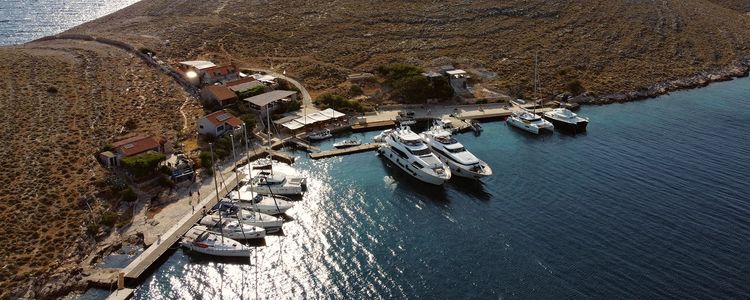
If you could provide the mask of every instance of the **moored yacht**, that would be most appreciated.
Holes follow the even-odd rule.
[[[408,126],[403,126],[386,134],[383,139],[384,143],[378,150],[379,154],[392,162],[405,172],[418,179],[424,182],[436,185],[441,185],[451,177],[451,171],[443,162],[438,159],[422,141],[419,135],[410,130]]]
[[[244,245],[233,239],[219,236],[219,235],[209,231],[207,227],[198,225],[190,229],[181,240],[180,244],[184,247],[195,252],[213,256],[228,257],[249,257],[251,252],[251,248]]]
[[[542,131],[551,131],[554,129],[554,125],[550,122],[544,119],[538,115],[534,113],[525,110],[520,112],[514,112],[507,118],[507,123],[513,126],[531,133],[538,134]]]
[[[543,113],[544,118],[550,121],[554,124],[555,128],[566,131],[577,133],[586,131],[587,125],[589,121],[588,118],[581,117],[566,108],[559,108]]]
[[[328,129],[324,129],[324,130],[312,133],[307,136],[308,139],[315,141],[324,140],[332,137],[331,131]]]
[[[249,181],[247,186],[250,191],[266,195],[301,195],[304,191],[306,187],[306,178],[288,176],[279,172],[274,172],[263,170],[260,172],[254,172],[253,176]]]
[[[211,225],[217,220],[221,219],[238,220],[240,223],[263,228],[268,233],[272,233],[280,230],[283,224],[283,220],[279,218],[258,212],[255,212],[243,209],[237,206],[233,206],[225,203],[220,203],[218,210],[212,211],[200,221],[201,225]]]
[[[262,195],[251,191],[248,186],[243,186],[236,191],[232,191],[229,195],[231,200],[228,199],[222,200],[245,209],[259,212],[271,215],[275,215],[284,213],[293,207],[294,205],[289,198],[277,195],[269,196],[271,195]]]
[[[265,229],[259,227],[241,223],[235,219],[228,218],[224,219],[214,218],[210,215],[204,217],[199,223],[205,226],[210,230],[227,238],[238,240],[257,239],[264,238],[266,233]]]
[[[444,128],[442,121],[435,121],[428,131],[421,133],[422,140],[428,145],[434,154],[449,166],[453,176],[457,176],[476,179],[492,175],[492,169],[483,161],[479,159],[465,148],[462,144],[452,137],[450,132]]]

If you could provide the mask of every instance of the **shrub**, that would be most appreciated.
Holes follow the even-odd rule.
[[[138,49],[140,53],[153,56],[155,55],[155,52],[147,48],[143,47],[142,47]]]
[[[585,89],[582,84],[579,80],[573,80],[566,84],[567,89],[573,96],[577,96],[585,92]]]
[[[175,185],[174,181],[171,180],[169,176],[163,175],[161,177],[160,175],[158,182],[160,186],[167,188],[174,188],[175,186]]]
[[[349,92],[349,94],[352,96],[358,96],[363,94],[363,90],[362,89],[359,85],[355,84],[354,84],[350,87]]]
[[[246,113],[248,114],[243,114],[238,117],[244,122],[246,127],[249,131],[253,129],[257,123],[257,121],[255,115],[250,113]]]
[[[54,94],[58,92],[58,90],[55,86],[52,86],[48,87],[46,91],[49,93]]]
[[[130,130],[136,129],[137,127],[137,123],[136,121],[132,119],[128,119],[125,123],[124,125],[125,129]]]
[[[100,152],[112,151],[114,150],[114,146],[110,143],[111,144],[107,144],[102,147],[99,152],[102,153]]]
[[[364,111],[364,107],[359,102],[355,101],[351,101],[340,95],[336,94],[327,93],[322,95],[315,99],[315,104],[324,108],[332,108],[340,111],[351,112],[360,112]]]
[[[113,176],[109,176],[104,180],[105,184],[109,186],[112,190],[113,191],[117,192],[125,190],[128,187],[124,180],[116,176],[112,175]]]
[[[117,222],[119,217],[117,213],[110,211],[105,211],[101,216],[101,224],[109,227],[113,227],[116,223]]]
[[[142,177],[146,175],[153,174],[160,162],[166,159],[164,154],[156,152],[149,152],[137,156],[131,157],[126,157],[121,160],[123,166],[127,169],[137,177]]]
[[[128,187],[120,193],[121,199],[122,201],[129,202],[133,202],[137,200],[138,198],[138,196],[132,188]]]
[[[237,96],[241,99],[242,99],[262,94],[265,90],[265,86],[261,85],[262,86],[256,86],[252,88],[245,91],[239,92],[237,92]]]
[[[393,82],[393,87],[397,90],[398,94],[408,102],[413,103],[424,103],[431,95],[430,81],[423,76],[419,75],[417,76],[404,77]]]
[[[99,231],[100,227],[99,225],[94,223],[91,223],[86,226],[86,231],[88,235],[95,236]]]
[[[202,151],[199,155],[200,165],[205,169],[210,169],[213,164],[213,163],[210,151]]]

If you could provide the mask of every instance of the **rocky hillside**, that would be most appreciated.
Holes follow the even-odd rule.
[[[87,225],[98,223],[102,211],[110,209],[111,204],[100,197],[104,170],[94,159],[95,151],[119,136],[126,122],[131,121],[130,129],[135,132],[149,132],[172,140],[183,123],[179,110],[186,96],[170,78],[155,72],[138,58],[118,49],[89,42],[66,41],[40,42],[24,46],[0,47],[0,69],[4,70],[0,93],[1,118],[0,134],[3,144],[0,151],[0,227],[3,231],[3,241],[0,245],[0,299],[17,298],[44,298],[58,296],[64,285],[82,284],[78,262],[93,249],[95,241],[87,231]]]
[[[726,0],[623,0],[603,1],[589,0],[555,1],[541,0],[481,1],[366,1],[360,0],[324,1],[249,1],[145,0],[129,8],[73,30],[124,39],[154,49],[163,59],[174,60],[205,58],[237,62],[243,65],[285,67],[291,75],[301,78],[313,89],[325,89],[345,80],[347,74],[357,71],[371,71],[379,65],[391,62],[406,62],[428,67],[451,63],[467,68],[486,68],[498,75],[488,80],[490,85],[501,90],[530,90],[534,55],[539,54],[542,91],[549,95],[565,91],[568,83],[579,80],[586,90],[598,95],[643,90],[661,82],[686,78],[704,71],[713,71],[732,65],[744,70],[744,65],[736,63],[744,60],[750,48],[750,17],[745,14],[746,1]],[[676,85],[694,85],[693,80]]]

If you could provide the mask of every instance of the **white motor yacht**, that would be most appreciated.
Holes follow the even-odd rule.
[[[436,185],[441,185],[451,177],[451,171],[421,140],[420,136],[415,133],[407,126],[403,126],[385,135],[384,139],[384,143],[378,150],[379,154],[392,162],[404,171],[414,177],[424,182]]]
[[[558,108],[544,113],[543,117],[553,123],[555,127],[561,130],[567,131],[575,133],[582,132],[586,131],[587,125],[589,121],[588,118],[581,117],[566,108]]]
[[[253,172],[252,176],[247,185],[248,190],[261,194],[268,195],[301,195],[306,188],[306,178],[289,176],[277,171],[262,170],[259,172]]]
[[[227,219],[238,220],[240,223],[263,228],[268,233],[272,233],[280,230],[283,224],[283,220],[279,218],[258,212],[255,212],[243,209],[237,206],[229,205],[225,203],[220,203],[219,209],[211,212],[207,215],[208,218],[204,217],[201,221],[201,225],[210,225],[221,217],[223,219]]]
[[[237,220],[232,218],[222,219],[214,218],[210,215],[203,217],[199,223],[205,226],[210,230],[224,236],[225,237],[238,240],[256,239],[265,238],[266,232],[264,228],[241,223]]]
[[[476,179],[492,175],[492,169],[483,161],[479,159],[465,148],[462,144],[452,137],[449,131],[445,129],[441,121],[435,121],[429,130],[420,134],[424,142],[429,146],[433,153],[450,167],[452,176],[457,176]]]
[[[528,111],[523,111],[519,112],[515,112],[507,118],[507,123],[513,126],[531,133],[538,134],[542,131],[546,130],[551,131],[554,129],[554,125],[548,121],[545,120],[538,115]]]
[[[259,212],[271,215],[276,215],[284,213],[293,207],[294,207],[294,203],[288,198],[277,195],[261,195],[250,190],[248,186],[243,186],[236,191],[232,191],[229,195],[231,199],[226,199],[230,203],[245,209]]]
[[[180,244],[184,247],[195,252],[213,256],[228,257],[249,257],[251,253],[251,248],[244,245],[233,239],[219,236],[219,235],[209,231],[207,227],[198,225],[190,229],[181,240]]]
[[[384,142],[386,136],[396,130],[394,129],[388,129],[373,137],[372,140],[373,142],[382,143]]]

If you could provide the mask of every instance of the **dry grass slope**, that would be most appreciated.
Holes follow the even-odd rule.
[[[138,59],[116,49],[89,43],[67,41],[38,43],[30,46],[0,48],[0,69],[5,70],[0,93],[1,118],[0,137],[4,143],[0,150],[0,225],[3,230],[3,241],[0,245],[0,298],[10,298],[12,290],[22,285],[34,285],[36,281],[29,281],[30,277],[48,274],[77,265],[78,260],[90,250],[92,240],[85,237],[84,222],[90,218],[84,199],[95,206],[99,203],[93,183],[101,178],[102,170],[93,158],[93,152],[113,139],[127,120],[132,119],[138,123],[138,130],[173,136],[175,126],[181,126],[182,121],[177,109],[184,99],[183,93],[171,80],[152,71]]]
[[[529,0],[493,1],[377,1],[351,0],[330,2],[324,1],[237,1],[159,0],[140,2],[125,10],[72,30],[115,37],[146,45],[156,50],[164,59],[179,60],[199,57],[229,60],[262,66],[285,66],[292,75],[302,78],[314,90],[325,89],[345,80],[345,74],[354,71],[370,71],[380,64],[397,61],[432,66],[450,62],[488,68],[499,74],[492,83],[499,88],[529,86],[534,53],[540,56],[541,83],[548,94],[560,93],[571,80],[580,80],[588,90],[601,94],[640,89],[660,81],[681,78],[702,71],[723,67],[746,57],[750,44],[750,18],[741,12],[742,1],[714,0],[734,10],[703,0],[622,0],[608,1],[586,0],[564,1]]]

